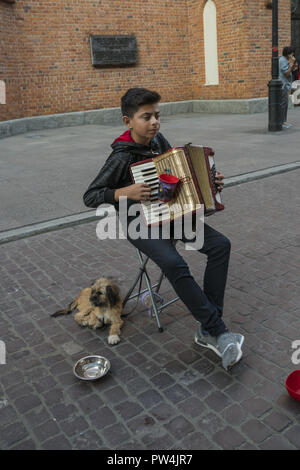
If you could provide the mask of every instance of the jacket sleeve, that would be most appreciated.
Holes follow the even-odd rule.
[[[84,204],[88,207],[95,208],[104,203],[109,203],[116,206],[117,204],[114,198],[115,191],[120,185],[120,184],[128,165],[128,160],[124,154],[116,154],[112,153],[108,158],[96,177],[89,186],[83,197]]]

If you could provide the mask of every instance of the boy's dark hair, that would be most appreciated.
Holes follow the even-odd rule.
[[[282,55],[286,57],[291,54],[294,53],[295,53],[295,47],[291,46],[287,46],[283,48]]]
[[[161,97],[157,92],[153,91],[143,88],[131,88],[125,93],[121,99],[121,107],[122,115],[132,118],[133,116],[138,110],[142,105],[152,104],[156,103],[160,101]]]

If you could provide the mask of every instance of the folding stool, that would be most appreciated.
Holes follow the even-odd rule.
[[[165,275],[161,270],[161,273],[158,282],[153,285],[146,268],[146,265],[150,257],[145,255],[137,248],[136,249],[140,264],[139,272],[132,286],[127,293],[123,301],[123,309],[128,300],[132,299],[142,294],[147,293],[149,294],[151,304],[157,323],[159,331],[163,333],[163,328],[161,325],[159,316],[162,310],[179,299],[179,297],[176,297],[163,305],[163,299],[158,293],[163,279]],[[143,275],[145,275],[145,279],[147,286],[147,288],[135,294],[131,295],[135,287],[139,280],[142,282]],[[162,305],[156,305],[155,298],[159,300]],[[176,245],[177,240],[173,241],[174,245]],[[154,287],[156,290],[154,291]]]

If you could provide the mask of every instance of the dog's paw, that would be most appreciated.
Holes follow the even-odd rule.
[[[119,343],[120,341],[120,337],[117,335],[112,335],[108,337],[108,343],[112,345],[115,344]]]

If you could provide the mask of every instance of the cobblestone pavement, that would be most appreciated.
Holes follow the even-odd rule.
[[[5,449],[179,449],[300,449],[300,405],[287,394],[284,383],[286,376],[300,366],[292,363],[292,342],[300,338],[299,297],[299,188],[300,171],[295,171],[234,187],[224,190],[225,211],[210,218],[209,223],[229,237],[232,243],[232,254],[227,287],[224,318],[229,328],[245,335],[243,360],[229,373],[224,371],[217,356],[193,343],[196,322],[180,301],[167,308],[161,316],[165,332],[159,333],[154,319],[148,317],[141,304],[125,321],[121,342],[111,348],[107,342],[107,330],[92,330],[79,327],[71,315],[54,319],[48,316],[58,308],[66,306],[82,288],[101,275],[114,275],[125,293],[139,266],[135,250],[126,240],[97,240],[94,222],[10,243],[1,247],[1,297],[0,338],[6,344],[6,364],[0,365],[0,448]],[[112,366],[107,376],[93,383],[81,382],[73,376],[72,367],[77,359],[88,354],[100,354],[109,358]],[[195,278],[201,283],[206,258],[187,250],[179,242],[178,249],[189,263]],[[166,279],[161,290],[165,300],[175,295]],[[154,276],[159,272],[152,263],[149,269]]]

